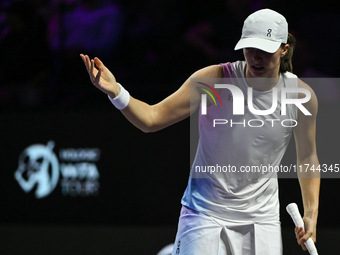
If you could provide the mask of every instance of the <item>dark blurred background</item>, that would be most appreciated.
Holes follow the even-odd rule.
[[[261,8],[271,8],[283,14],[289,23],[289,31],[298,39],[293,61],[294,73],[303,78],[325,78],[325,83],[312,86],[319,99],[319,110],[317,138],[320,163],[330,165],[339,164],[339,81],[339,61],[340,13],[335,1],[324,1],[313,4],[308,0],[277,2],[266,0],[251,1],[247,0],[146,1],[126,0],[3,0],[0,4],[0,185],[0,254],[156,254],[164,246],[174,241],[181,197],[185,189],[190,167],[190,124],[188,119],[157,133],[145,134],[133,127],[111,104],[105,95],[93,87],[79,55],[81,53],[99,57],[131,95],[150,104],[156,103],[175,91],[193,72],[207,65],[243,60],[242,52],[232,50],[240,37],[244,19],[251,13]],[[339,247],[335,238],[340,234],[340,222],[337,216],[339,183],[337,178],[322,180],[318,229],[318,246],[321,255]],[[285,254],[301,254],[293,233],[293,224],[284,209],[289,202],[297,202],[303,212],[298,179],[280,179],[281,216]],[[29,184],[30,175],[44,163],[46,148],[56,157],[59,177],[42,198],[37,197],[38,183]],[[283,164],[295,164],[295,150],[293,140],[284,158]],[[29,164],[29,158],[36,157],[38,164],[25,171],[24,166]],[[44,152],[29,152],[38,143]],[[51,164],[46,170],[50,175],[55,170]],[[97,153],[96,159],[88,157],[90,153]],[[27,182],[18,180],[18,172]]]

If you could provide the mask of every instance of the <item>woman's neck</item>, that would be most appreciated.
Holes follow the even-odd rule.
[[[254,77],[249,70],[246,64],[245,68],[244,73],[246,81],[249,87],[251,87],[255,90],[260,91],[268,91],[275,87],[276,86],[278,82],[280,77],[280,73],[275,71],[270,75],[263,77]]]

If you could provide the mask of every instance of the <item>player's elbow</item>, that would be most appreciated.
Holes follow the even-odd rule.
[[[139,128],[145,133],[150,133],[158,131],[164,128],[165,127],[163,122],[162,121],[162,117],[160,113],[158,108],[154,106],[152,106],[148,116],[141,127]]]
[[[155,126],[157,125],[146,125],[144,126],[139,128],[142,132],[147,133],[152,133],[160,130],[162,128]]]
[[[149,133],[154,132],[152,128],[146,127],[140,127],[142,128],[138,128],[144,133]]]

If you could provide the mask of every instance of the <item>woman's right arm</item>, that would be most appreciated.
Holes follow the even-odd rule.
[[[178,90],[160,102],[154,105],[150,105],[143,102],[130,96],[130,100],[128,106],[120,111],[124,114],[124,115],[131,123],[144,132],[155,132],[182,120],[187,117],[199,107],[200,101],[200,93],[194,86],[196,85],[190,85],[190,78],[218,78],[223,77],[223,69],[221,65],[214,65],[202,69],[196,72],[188,78]],[[86,55],[81,54],[81,57],[86,67],[92,82],[96,87],[112,98],[114,98],[120,93],[120,88],[111,72],[104,65],[97,57],[93,61]]]

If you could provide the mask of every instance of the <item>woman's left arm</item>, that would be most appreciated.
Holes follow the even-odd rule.
[[[301,245],[303,250],[307,250],[304,244],[310,237],[316,242],[316,230],[319,202],[320,180],[320,171],[313,171],[313,169],[320,169],[317,153],[315,135],[316,137],[316,117],[318,108],[318,104],[316,96],[313,90],[305,83],[298,79],[298,86],[311,92],[311,99],[303,105],[312,115],[306,115],[300,111],[298,111],[298,123],[296,127],[294,127],[294,134],[296,146],[297,158],[297,165],[302,167],[302,171],[298,172],[298,176],[300,185],[303,202],[304,212],[303,220],[305,224],[305,232],[302,227],[296,227],[295,232],[298,243]],[[302,93],[299,93],[299,98],[303,98],[306,96]]]

